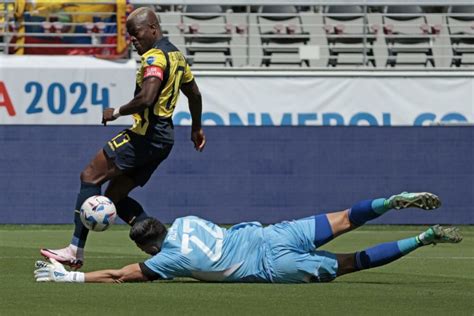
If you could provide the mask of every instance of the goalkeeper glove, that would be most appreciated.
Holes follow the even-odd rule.
[[[85,282],[85,278],[84,273],[80,272],[67,271],[62,264],[54,259],[50,258],[50,263],[42,261],[37,261],[35,264],[35,269],[34,274],[37,282],[77,282],[81,283]]]

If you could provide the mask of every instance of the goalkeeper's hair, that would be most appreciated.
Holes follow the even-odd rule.
[[[161,241],[165,238],[167,231],[166,227],[158,220],[152,217],[149,217],[145,219],[137,222],[131,227],[129,236],[136,244],[141,245],[146,245],[151,243],[155,243]]]

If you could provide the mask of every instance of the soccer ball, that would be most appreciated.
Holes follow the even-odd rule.
[[[82,222],[89,230],[96,231],[102,231],[107,230],[109,226],[113,224],[117,215],[115,206],[112,201],[108,198],[104,196],[98,195],[90,197],[82,204],[80,211],[80,217]]]

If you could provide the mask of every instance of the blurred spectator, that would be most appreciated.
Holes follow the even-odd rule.
[[[55,2],[27,4],[25,12],[21,18],[23,22],[28,22],[24,30],[11,30],[18,34],[12,40],[13,45],[23,38],[25,44],[51,44],[51,46],[44,47],[24,47],[22,54],[57,55],[64,54],[75,55],[119,55],[127,51],[117,52],[116,48],[117,40],[117,4],[81,4],[76,1],[64,0]],[[111,44],[115,47],[98,47],[94,45]],[[10,53],[14,53],[18,48],[11,47]],[[125,11],[123,17],[118,21],[123,22],[125,18]],[[73,45],[91,45],[85,47]]]

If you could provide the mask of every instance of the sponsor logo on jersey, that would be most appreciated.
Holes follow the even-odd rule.
[[[146,59],[146,63],[149,65],[152,65],[155,60],[155,57],[151,56]]]

